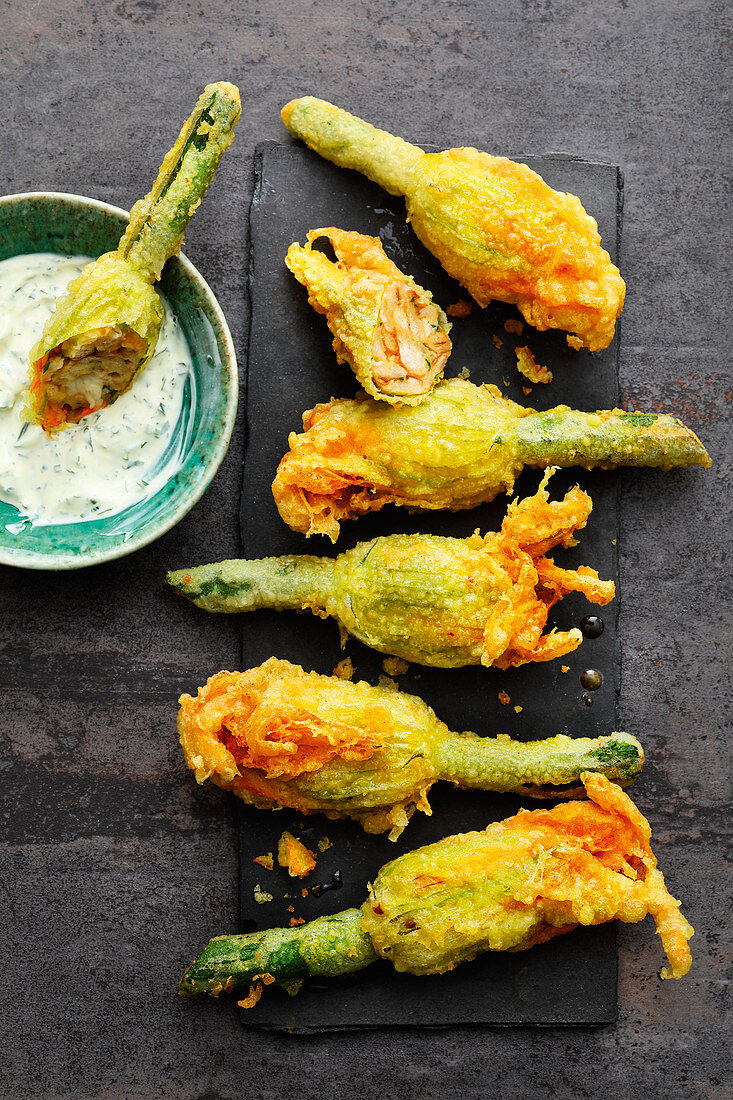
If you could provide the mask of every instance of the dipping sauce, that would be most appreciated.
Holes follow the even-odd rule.
[[[310,888],[310,892],[314,897],[319,898],[327,891],[341,889],[343,885],[342,876],[340,870],[333,871],[331,883],[321,884],[323,883],[316,883]]]
[[[583,688],[589,691],[594,691],[599,689],[603,682],[603,675],[598,669],[587,669],[580,675],[580,682]]]
[[[593,639],[600,637],[604,630],[604,623],[601,617],[595,615],[591,615],[583,618],[580,623],[580,628],[583,634],[586,638]]]
[[[108,407],[49,437],[40,426],[22,422],[23,393],[29,384],[29,350],[40,337],[45,322],[70,281],[78,275],[90,258],[43,253],[17,256],[0,262],[0,500],[17,507],[20,520],[5,525],[11,533],[19,533],[28,525],[55,525],[113,516],[156,493],[180,468],[186,441],[179,422],[186,388],[194,401],[193,369],[189,349],[181,330],[162,296],[165,316],[155,353],[129,390]]]

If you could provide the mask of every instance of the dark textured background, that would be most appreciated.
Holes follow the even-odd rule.
[[[622,165],[627,185],[621,267],[630,287],[622,322],[621,383],[626,400],[640,407],[678,410],[703,437],[717,463],[709,472],[621,474],[621,724],[644,737],[650,762],[635,792],[651,820],[668,879],[696,928],[693,971],[683,983],[659,983],[660,947],[649,926],[620,928],[619,1024],[596,1030],[390,1032],[298,1039],[247,1031],[226,1001],[183,1002],[172,994],[179,971],[211,932],[237,921],[235,818],[224,795],[192,788],[175,741],[171,718],[178,692],[196,686],[201,668],[239,663],[237,623],[205,616],[165,595],[159,578],[171,556],[236,555],[243,417],[226,462],[206,496],[176,530],[128,560],[64,577],[2,570],[0,618],[1,757],[0,934],[4,943],[0,1096],[22,1097],[330,1099],[344,1097],[438,1100],[449,1097],[712,1098],[725,1094],[725,940],[729,906],[725,867],[731,617],[725,568],[730,398],[726,178],[730,30],[724,0],[486,0],[482,3],[268,0],[259,3],[43,0],[29,5],[0,2],[0,91],[7,110],[0,140],[0,192],[46,188],[82,192],[128,207],[147,184],[202,83],[225,76],[240,83],[246,107],[237,138],[187,236],[187,252],[215,288],[242,350],[247,326],[245,248],[254,143],[283,136],[276,109],[294,95],[313,91],[381,122],[409,139],[527,153],[561,150]]]

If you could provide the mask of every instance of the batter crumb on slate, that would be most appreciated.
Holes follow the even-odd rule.
[[[353,680],[355,671],[352,659],[348,657],[338,663],[333,670],[333,675],[338,678],[345,680]]]
[[[258,982],[256,983],[252,983],[247,997],[237,1002],[239,1007],[245,1009],[253,1008],[258,1002],[262,994],[263,988],[262,984]]]
[[[461,299],[450,305],[445,309],[448,316],[461,318],[468,317],[472,311],[473,305],[470,301]]]
[[[549,384],[553,378],[552,372],[548,368],[537,363],[529,347],[525,346],[515,349],[518,370],[533,383]]]
[[[382,663],[382,667],[385,673],[391,677],[393,677],[404,674],[409,670],[409,663],[401,658],[393,657],[386,657]]]
[[[288,831],[283,831],[278,844],[278,862],[280,866],[286,869],[291,877],[304,877],[316,867],[316,858],[314,853]]]
[[[396,692],[399,691],[399,684],[392,678],[383,674],[378,677],[378,687],[386,691],[392,691]]]

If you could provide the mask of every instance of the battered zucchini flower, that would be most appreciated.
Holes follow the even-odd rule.
[[[161,167],[151,192],[132,207],[129,225],[115,252],[107,253],[86,266],[61,297],[40,338],[30,352],[31,374],[24,419],[41,425],[50,434],[108,406],[127,390],[154,352],[163,319],[163,307],[152,283],[159,278],[166,260],[179,251],[187,223],[199,205],[220,160],[233,138],[233,128],[241,113],[239,94],[234,84],[208,84]]]
[[[408,219],[420,240],[483,307],[494,299],[517,305],[528,322],[540,331],[555,327],[573,334],[567,342],[595,351],[609,346],[624,301],[625,283],[602,245],[596,221],[587,214],[577,196],[555,191],[527,166],[468,147],[426,154],[422,149],[374,127],[327,102],[309,96],[292,101],[282,109],[282,118],[289,131],[325,158],[341,166],[358,170],[393,194],[405,195]]]
[[[506,736],[488,737],[452,732],[421,699],[392,688],[320,675],[274,657],[248,672],[219,672],[195,696],[181,695],[178,728],[186,762],[200,784],[210,778],[215,784],[262,808],[291,807],[303,813],[322,812],[332,819],[346,817],[359,821],[367,833],[390,830],[390,839],[397,839],[416,808],[430,814],[427,794],[434,782],[444,779],[459,787],[515,793],[539,798],[583,794],[580,775],[595,770],[625,785],[638,776],[644,759],[640,742],[626,733],[574,739],[561,735],[534,742],[517,742]]]
[[[630,798],[603,775],[583,775],[588,801],[564,803],[548,810],[523,811],[482,831],[456,835],[399,857],[380,869],[363,907],[320,918],[297,929],[280,929],[214,938],[181,978],[179,992],[216,994],[252,983],[252,994],[277,981],[292,990],[307,977],[335,976],[363,969],[380,956],[392,962],[396,970],[418,975],[441,974],[487,951],[523,951],[576,928],[617,920],[635,924],[652,915],[669,961],[661,977],[682,978],[691,966],[688,940],[694,931],[668,890],[651,847],[651,827]]]
[[[335,543],[342,521],[381,509],[389,502],[415,509],[466,509],[491,500],[502,491],[511,492],[515,479],[525,466],[544,468],[548,466],[613,469],[618,466],[684,467],[692,465],[711,466],[710,458],[695,434],[670,415],[613,410],[585,413],[562,406],[540,413],[509,400],[493,385],[477,386],[462,378],[443,379],[418,407],[391,407],[367,398],[337,399],[318,405],[303,415],[304,433],[289,435],[289,450],[279,464],[272,490],[280,515],[291,528],[307,535],[325,534]]]
[[[287,267],[308,290],[309,302],[319,313],[323,313],[334,336],[333,346],[339,361],[350,365],[363,388],[373,397],[395,404],[419,404],[441,375],[451,349],[448,333],[451,327],[444,312],[433,303],[431,295],[397,267],[387,256],[378,238],[331,227],[309,231],[305,247],[295,243],[290,246],[286,259]],[[331,244],[338,259],[335,264],[323,252],[313,249],[313,244],[325,237]]]
[[[425,665],[455,667],[480,663],[503,668],[556,658],[577,649],[583,639],[580,630],[543,632],[551,607],[569,592],[579,591],[596,604],[607,604],[615,594],[613,581],[600,581],[596,571],[584,565],[575,570],[559,568],[546,554],[553,546],[576,546],[573,534],[584,527],[593,506],[590,497],[576,486],[559,502],[550,502],[547,490],[548,470],[535,496],[511,503],[499,532],[462,539],[420,534],[383,536],[361,544],[333,559],[302,556],[229,561],[168,573],[167,584],[202,608],[217,612],[249,611],[264,608],[306,610],[336,618],[341,628],[375,650]]]

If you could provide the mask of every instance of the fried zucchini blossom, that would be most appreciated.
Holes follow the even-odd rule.
[[[59,300],[38,341],[30,353],[31,377],[23,416],[25,420],[41,425],[48,434],[64,428],[109,405],[128,389],[154,352],[163,319],[163,306],[152,284],[159,278],[166,260],[179,251],[187,223],[199,205],[220,160],[233,138],[233,129],[241,113],[239,91],[230,83],[208,84],[163,163],[151,192],[132,207],[130,222],[115,251],[107,253],[86,266]]]
[[[271,489],[280,515],[292,529],[307,535],[324,534],[335,543],[342,522],[396,503],[412,509],[457,510],[474,507],[512,489],[515,480],[525,465],[612,469],[621,466],[672,468],[712,464],[707,452],[694,433],[671,415],[620,411],[581,412],[562,405],[543,413],[520,405],[503,396],[494,385],[476,385],[462,378],[443,379],[419,406],[394,408],[361,395],[355,399],[332,399],[303,414],[303,434],[290,433],[288,451],[280,463]]]
[[[420,534],[382,536],[358,545],[333,559],[301,555],[253,560],[231,560],[168,573],[166,580],[176,591],[208,611],[231,613],[265,608],[303,610],[336,618],[342,630],[376,650],[425,665],[449,668],[480,663],[501,668],[551,660],[577,649],[583,638],[579,629],[543,633],[551,607],[570,592],[580,592],[595,604],[606,604],[615,596],[614,582],[600,580],[596,571],[584,565],[575,570],[561,568],[545,555],[555,546],[575,546],[574,532],[584,527],[592,509],[591,498],[576,486],[560,501],[551,503],[547,490],[548,470],[536,494],[510,505],[499,532],[462,539]]]
[[[442,371],[452,349],[448,335],[451,327],[444,312],[433,301],[431,295],[395,265],[386,254],[379,238],[329,227],[310,231],[304,248],[294,242],[287,251],[286,266],[307,289],[309,302],[317,312],[324,314],[334,338],[333,346],[339,361],[349,364],[365,391],[373,397],[394,404],[418,404],[432,388]],[[330,242],[338,259],[335,263],[312,245],[324,239]]]
[[[595,770],[623,784],[633,781],[643,766],[643,750],[636,739],[625,733],[576,740],[563,735],[526,743],[504,736],[488,737],[450,731],[421,699],[395,689],[306,672],[300,667],[274,657],[247,672],[221,672],[211,677],[195,696],[181,695],[178,728],[186,762],[200,784],[208,779],[250,803],[268,809],[290,807],[304,813],[321,811],[331,818],[353,818],[369,833],[390,830],[390,839],[397,839],[416,808],[430,814],[427,794],[434,782],[444,779],[459,787],[515,793],[540,798],[583,794],[580,775]]]
[[[694,932],[667,888],[651,846],[651,827],[630,798],[602,774],[583,774],[588,801],[566,802],[549,809],[524,810],[481,831],[455,835],[394,859],[380,870],[362,907],[319,918],[302,926],[214,938],[185,972],[178,988],[183,995],[216,994],[250,984],[246,1006],[256,1003],[264,985],[277,982],[294,992],[306,977],[330,977],[361,970],[380,957],[390,961],[398,971],[419,975],[442,974],[486,951],[523,951],[576,928],[617,920],[635,924],[652,915],[670,964],[662,970],[662,978],[681,978],[689,971],[691,959],[688,941]]]
[[[572,347],[586,347],[593,351],[609,346],[625,297],[625,283],[601,242],[597,224],[574,195],[555,191],[526,165],[465,147],[432,154],[373,126],[327,102],[310,96],[293,100],[282,109],[282,118],[289,131],[326,159],[338,165],[359,171],[391,193],[405,196],[408,218],[419,239],[436,256],[450,276],[458,280],[482,307],[494,300],[515,304],[534,328],[567,330]]]

